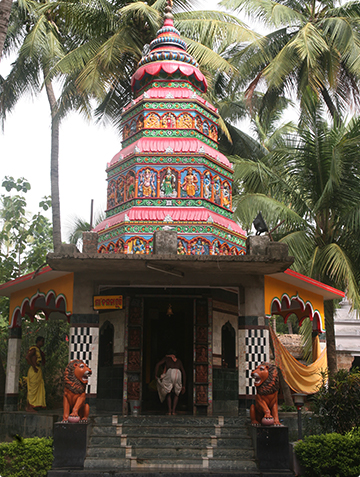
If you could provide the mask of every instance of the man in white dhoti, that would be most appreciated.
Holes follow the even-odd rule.
[[[176,415],[176,408],[180,392],[184,395],[185,390],[186,375],[181,360],[177,358],[174,350],[169,350],[168,354],[156,364],[155,373],[157,384],[157,388],[159,396],[161,402],[164,402],[165,398],[167,399],[168,411],[168,415]],[[158,371],[160,366],[164,365],[163,373],[158,378]],[[171,397],[172,390],[174,393],[173,403]]]

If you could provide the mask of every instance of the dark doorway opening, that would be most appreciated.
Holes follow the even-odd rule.
[[[155,372],[156,363],[166,355],[169,349],[174,349],[182,362],[186,373],[186,393],[179,398],[178,413],[192,412],[193,372],[193,314],[194,306],[193,298],[183,297],[158,297],[145,297],[144,308],[144,337],[142,404],[142,411],[166,413],[166,403],[160,403],[156,387]]]

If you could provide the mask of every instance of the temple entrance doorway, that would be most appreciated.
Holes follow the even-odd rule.
[[[186,391],[184,395],[180,395],[177,411],[181,413],[192,413],[193,397],[193,339],[194,299],[190,297],[158,296],[144,298],[144,324],[143,347],[143,359],[142,408],[143,412],[166,413],[167,409],[166,403],[160,403],[156,387],[155,370],[156,363],[164,357],[170,349],[174,349],[183,363],[186,374]]]

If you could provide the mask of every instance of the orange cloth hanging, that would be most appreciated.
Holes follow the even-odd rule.
[[[310,365],[307,366],[297,361],[286,349],[279,340],[271,327],[269,327],[270,333],[274,347],[275,357],[275,364],[281,369],[284,379],[293,391],[306,394],[315,394],[322,383],[322,379],[321,372],[327,371],[327,363],[326,348],[322,351],[318,359]]]

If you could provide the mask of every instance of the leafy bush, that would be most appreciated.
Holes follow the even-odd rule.
[[[358,477],[360,474],[360,433],[358,431],[341,435],[336,433],[305,437],[303,441],[298,442],[295,447],[295,453],[299,460],[301,467],[306,471],[300,475],[303,477]]]
[[[297,409],[294,405],[292,406],[287,405],[283,403],[283,404],[280,405],[279,411],[284,412],[296,412],[297,410]]]
[[[24,438],[19,437],[11,443],[0,443],[0,476],[5,477],[45,477],[50,469],[53,461],[53,439],[49,438]]]
[[[319,418],[319,422],[323,433],[335,432],[344,434],[355,427],[360,427],[360,373],[358,369],[351,370],[353,371],[340,370],[332,377],[323,376],[323,382],[318,392],[313,398],[312,409]]]

